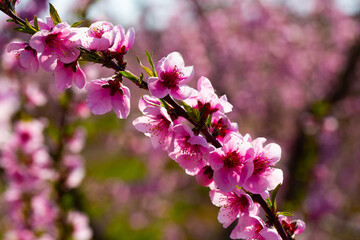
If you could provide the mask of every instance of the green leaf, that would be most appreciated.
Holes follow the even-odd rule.
[[[62,22],[62,21],[57,11],[54,6],[50,3],[49,2],[50,12],[50,16],[52,20],[54,25],[56,26],[57,24]]]
[[[14,22],[14,20],[12,19],[8,19],[7,22]]]
[[[212,114],[210,114],[207,119],[206,121],[206,125],[208,129],[210,129],[212,120]]]
[[[34,26],[37,31],[39,31],[39,28],[38,19],[36,15],[34,17]]]
[[[287,216],[293,216],[293,214],[289,212],[279,212],[276,214],[280,215]]]
[[[14,30],[20,32],[29,34],[33,34],[37,32],[36,31],[32,29],[30,29],[26,27],[16,27],[18,28],[14,28]]]
[[[279,190],[281,186],[281,184],[278,184],[274,190],[272,192],[271,197],[271,201],[273,204],[276,200],[276,197]]]
[[[270,208],[272,207],[272,203],[269,197],[268,198],[267,196],[266,201]]]
[[[154,76],[152,70],[147,67],[143,65],[138,56],[137,55],[137,60],[140,65],[150,77],[153,77]]]
[[[171,109],[168,103],[162,99],[159,99],[163,107],[164,107],[168,110]]]
[[[27,28],[31,31],[37,32],[37,30],[31,25],[27,19],[25,19],[25,23]]]
[[[139,78],[130,72],[128,71],[119,71],[119,74],[133,81],[139,82]]]
[[[149,63],[151,67],[153,74],[153,76],[157,77],[157,73],[156,72],[154,63],[152,58],[152,54],[151,54],[146,50],[145,49],[147,60]]]
[[[84,20],[76,22],[75,22],[70,26],[73,27],[77,27],[83,23],[84,23]]]
[[[274,213],[278,212],[277,211],[277,208],[276,197],[280,187],[281,187],[281,184],[278,184],[274,190],[272,191],[271,198],[271,204],[272,202],[271,208]]]
[[[193,108],[184,102],[181,102],[183,107],[184,107],[185,111],[189,114],[193,112]]]

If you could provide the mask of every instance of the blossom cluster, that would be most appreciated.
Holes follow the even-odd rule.
[[[218,97],[209,79],[205,77],[199,77],[196,90],[187,85],[194,75],[194,67],[186,66],[180,53],[174,52],[158,61],[152,70],[143,66],[149,76],[146,85],[151,95],[144,95],[139,102],[139,109],[144,114],[133,121],[135,128],[151,138],[154,147],[163,149],[188,175],[195,176],[199,184],[210,187],[211,202],[220,208],[218,219],[225,228],[240,218],[230,237],[234,239],[282,239],[281,234],[273,226],[273,222],[268,222],[259,217],[260,204],[251,198],[255,194],[267,199],[270,192],[283,182],[283,171],[274,167],[281,157],[281,147],[274,143],[266,144],[266,138],[252,138],[249,134],[243,135],[239,133],[237,124],[230,121],[226,114],[233,110],[225,95]],[[102,114],[113,110],[118,118],[127,118],[130,111],[130,91],[123,83],[123,75],[119,73],[127,68],[124,56],[133,45],[136,33],[132,27],[126,32],[122,26],[103,21],[96,22],[87,27],[72,27],[66,22],[54,22],[54,18],[47,18],[45,23],[40,19],[32,22],[38,29],[27,43],[11,43],[7,50],[15,53],[21,66],[26,69],[36,71],[40,68],[54,74],[56,87],[60,91],[70,88],[73,83],[79,88],[85,88],[88,93],[86,104],[93,114]],[[79,64],[80,59],[96,62],[107,66],[116,65],[116,76],[93,80],[87,83],[85,75]],[[80,165],[76,156],[66,156],[63,162],[69,172],[67,183],[68,187],[76,187],[81,180],[83,174],[77,170]],[[305,225],[301,220],[291,221],[279,215],[284,230],[289,238],[304,231]],[[78,214],[70,214],[69,221],[74,223]],[[39,168],[48,167],[48,161],[42,160]],[[166,99],[175,103],[183,114]],[[143,85],[142,77],[136,78]],[[27,134],[24,138],[27,139],[33,135]],[[179,106],[173,99],[177,100],[183,107]],[[35,137],[36,141],[41,142],[43,140]],[[154,65],[150,59],[149,64]],[[7,165],[3,163],[5,170]]]
[[[199,184],[211,187],[210,196],[214,205],[221,207],[218,217],[219,222],[226,228],[238,218],[242,217],[230,236],[234,239],[281,239],[276,230],[269,226],[259,217],[259,204],[253,201],[249,194],[259,194],[266,198],[271,190],[283,182],[283,171],[274,167],[281,157],[281,149],[279,145],[274,143],[266,144],[266,138],[252,139],[249,134],[243,135],[239,133],[237,124],[230,121],[226,114],[232,111],[232,106],[227,100],[226,95],[218,97],[209,79],[202,76],[197,83],[197,90],[185,85],[193,74],[193,67],[185,67],[183,57],[177,52],[173,52],[159,61],[156,66],[157,77],[150,77],[148,81],[149,85],[149,90],[152,96],[146,95],[139,100],[139,108],[144,115],[132,121],[135,128],[151,138],[154,147],[160,148],[168,152],[170,158],[177,162],[182,169],[188,174],[196,177]],[[168,94],[177,100],[183,100],[185,105],[189,106],[200,114],[199,120],[204,123],[208,122],[212,136],[222,145],[216,148],[208,142],[206,138],[201,135],[196,127],[192,129],[183,117],[174,115],[172,108],[163,104],[159,99],[164,97]],[[300,233],[305,229],[302,220],[296,220],[293,228],[287,232],[291,236]]]
[[[12,225],[5,234],[4,239],[8,240],[19,239],[38,239],[45,240],[58,239],[59,231],[56,226],[61,214],[61,210],[54,199],[54,194],[52,186],[62,178],[65,183],[64,187],[71,189],[79,185],[84,175],[84,172],[81,157],[74,153],[65,156],[59,170],[57,169],[46,145],[43,133],[47,123],[43,120],[20,120],[15,123],[14,130],[10,137],[1,147],[2,154],[0,158],[0,163],[5,173],[8,187],[4,195],[5,200],[9,207],[9,214]],[[87,223],[83,225],[79,228],[80,221],[74,221],[73,218],[83,219],[88,217],[77,211],[70,211],[65,215],[68,215],[68,225],[74,229],[72,234],[75,239],[91,239],[92,233]],[[82,238],[75,237],[81,232]],[[66,173],[60,176],[60,172]]]
[[[14,42],[8,45],[8,51],[14,53],[19,62],[20,66],[27,70],[38,71],[39,66],[44,70],[54,74],[56,88],[61,92],[75,84],[80,89],[85,87],[89,94],[87,100],[87,105],[94,114],[103,114],[113,109],[116,114],[119,118],[125,118],[128,116],[130,107],[130,92],[128,88],[122,84],[122,79],[112,77],[108,78],[94,80],[86,84],[86,76],[79,64],[81,49],[84,51],[96,52],[108,56],[109,61],[115,60],[121,65],[127,65],[123,60],[124,54],[131,48],[134,42],[135,32],[132,27],[126,32],[124,28],[120,25],[114,26],[112,23],[103,21],[96,22],[88,27],[74,28],[64,21],[55,25],[51,18],[47,17],[45,22],[40,19],[37,20],[39,30],[31,38],[28,43],[20,42]]]

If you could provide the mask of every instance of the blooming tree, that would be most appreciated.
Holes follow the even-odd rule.
[[[50,16],[44,21],[35,16],[32,21],[24,20],[16,15],[15,8],[17,1],[1,1],[0,10],[10,17],[10,21],[19,26],[15,30],[32,35],[27,43],[20,42],[9,44],[8,51],[16,55],[21,67],[28,70],[37,71],[40,66],[43,70],[53,73],[56,89],[65,93],[60,101],[65,111],[55,138],[55,146],[53,152],[46,146],[43,134],[47,123],[41,119],[35,119],[29,116],[22,116],[17,119],[10,138],[2,147],[1,164],[5,171],[8,183],[6,199],[11,206],[10,210],[13,221],[12,229],[6,233],[6,239],[90,239],[92,235],[87,216],[80,212],[66,206],[61,201],[67,190],[76,188],[84,176],[82,157],[78,155],[79,147],[75,143],[81,142],[83,136],[74,130],[69,134],[64,130],[66,126],[65,115],[70,107],[71,92],[67,88],[84,88],[87,93],[86,105],[93,114],[100,115],[112,111],[121,119],[127,118],[130,111],[130,90],[125,84],[132,83],[152,94],[142,96],[138,105],[143,115],[133,121],[134,127],[151,139],[153,146],[164,150],[188,175],[195,176],[198,183],[210,189],[210,199],[214,205],[220,207],[218,220],[225,227],[229,227],[234,221],[238,223],[229,236],[233,239],[293,239],[305,230],[305,224],[300,220],[288,220],[289,213],[277,210],[276,196],[283,181],[283,171],[274,167],[281,157],[281,147],[274,143],[265,144],[266,138],[255,138],[239,133],[237,124],[231,122],[226,114],[231,112],[233,107],[228,101],[226,95],[218,97],[210,80],[203,76],[198,79],[196,90],[186,84],[193,79],[194,67],[186,65],[180,52],[173,52],[154,63],[152,55],[146,51],[148,66],[137,60],[147,77],[142,73],[137,75],[127,70],[126,54],[135,42],[135,30],[131,27],[127,32],[122,26],[103,21],[96,22],[87,27],[80,27],[81,21],[71,25],[62,21],[55,8],[50,3]],[[89,62],[99,64],[114,71],[115,75],[86,82],[86,78],[79,62]]]

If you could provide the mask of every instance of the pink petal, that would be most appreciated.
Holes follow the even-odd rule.
[[[114,112],[115,112],[118,118],[123,119],[127,118],[130,112],[130,93],[129,89],[125,86],[122,86],[122,89],[124,94],[122,95],[119,93],[117,93],[113,96],[111,96],[111,100]]]
[[[133,27],[131,27],[127,32],[126,34],[127,38],[127,43],[125,43],[127,47],[127,49],[129,49],[133,46],[135,39],[135,31]]]
[[[77,64],[77,70],[74,74],[74,82],[77,87],[81,89],[85,86],[86,80],[86,76],[85,74],[80,67],[78,63]]]
[[[296,230],[295,229],[294,234],[300,234],[304,231],[306,227],[305,223],[301,220],[297,220],[297,224],[298,226]]]
[[[213,170],[218,170],[224,167],[224,152],[220,149],[215,149],[214,151],[210,153],[209,158],[209,163],[210,165]]]
[[[158,98],[164,98],[169,93],[169,89],[163,86],[159,80],[159,78],[155,77],[150,77],[148,80],[148,86],[150,93],[154,96]]]
[[[231,173],[228,168],[225,167],[218,170],[214,170],[214,180],[216,184],[222,192],[228,192],[232,191],[235,187],[235,185],[229,180],[229,176]]]
[[[189,138],[188,142],[193,145],[199,145],[205,148],[209,148],[207,147],[209,146],[205,138],[201,136],[193,136]]]
[[[23,49],[27,46],[26,45],[25,43],[17,42],[13,42],[7,45],[7,50],[8,52],[15,51],[22,49]]]
[[[76,48],[70,48],[72,49],[67,49],[69,50],[65,52],[60,55],[59,53],[59,60],[60,60],[64,63],[71,63],[75,61],[76,61],[80,54],[80,50]]]
[[[34,70],[34,72],[37,72],[39,68],[39,64],[37,59],[34,55],[32,51],[25,51],[27,50],[20,52],[20,65],[29,70]]]
[[[46,45],[45,38],[49,35],[49,31],[45,30],[41,30],[33,35],[29,41],[30,46],[38,52],[42,52],[44,49]]]
[[[270,171],[269,175],[265,176],[264,176],[267,182],[267,189],[265,190],[271,190],[275,189],[278,184],[282,184],[283,182],[283,173],[281,169],[273,168]]]
[[[63,68],[56,68],[58,69],[54,72],[55,82],[56,88],[61,92],[65,90],[63,89],[69,88],[71,87],[73,78],[73,73],[71,67],[67,68],[61,67]]]
[[[272,143],[270,143],[264,147],[264,156],[265,156],[270,160],[272,164],[274,164],[280,160],[281,156],[281,148],[278,144]]]
[[[91,83],[95,81],[92,81],[86,85],[86,88],[89,92],[86,102],[87,107],[91,110],[93,114],[98,115],[103,114],[112,110],[111,100],[110,91],[109,89],[105,89],[100,86],[96,86],[96,83]],[[87,89],[91,89],[91,93],[89,90]]]
[[[40,54],[39,60],[40,66],[46,71],[53,72],[55,69],[57,65],[57,61],[58,59],[57,55],[52,52],[52,50],[47,47],[46,47],[41,55]]]
[[[258,194],[263,193],[267,188],[267,183],[262,175],[257,174],[253,174],[250,178],[249,177],[245,183],[244,183],[243,187],[247,190],[253,193]]]
[[[176,65],[179,68],[184,68],[185,65],[184,62],[183,58],[181,54],[177,52],[172,52],[167,56],[165,61],[164,64],[164,68],[167,70],[171,69],[172,70]]]
[[[191,87],[184,85],[186,86],[180,86],[177,88],[172,88],[170,91],[170,95],[175,98],[179,100],[184,100],[190,96],[192,92],[193,89]]]
[[[201,77],[200,77],[197,84],[197,88],[199,92],[206,91],[204,92],[214,93],[214,89],[209,79],[203,76]]]

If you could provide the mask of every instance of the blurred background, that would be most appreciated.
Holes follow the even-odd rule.
[[[330,240],[335,239],[360,239],[360,71],[360,35],[359,20],[360,0],[263,0],[77,0],[57,0],[51,2],[57,8],[62,19],[70,23],[86,18],[85,27],[97,20],[104,20],[123,25],[126,29],[133,25],[136,30],[135,45],[126,56],[129,71],[139,74],[141,70],[137,67],[136,56],[146,62],[144,49],[153,51],[155,62],[173,51],[178,51],[183,55],[186,65],[193,65],[196,73],[191,85],[195,88],[197,79],[201,76],[206,76],[211,80],[219,95],[225,94],[234,107],[229,119],[238,123],[240,134],[250,133],[254,137],[266,137],[269,142],[276,142],[283,148],[282,160],[277,164],[284,172],[284,184],[279,193],[280,210],[294,212],[296,218],[301,218],[306,222],[307,230],[296,239]],[[87,134],[86,144],[82,154],[85,160],[86,176],[78,191],[81,207],[90,217],[95,239],[108,240],[126,239],[130,240],[153,239],[189,240],[196,239],[228,239],[232,229],[223,229],[217,218],[218,208],[212,205],[206,188],[200,186],[160,150],[154,150],[149,140],[132,127],[132,121],[141,114],[137,107],[139,97],[147,92],[138,89],[129,83],[132,95],[132,112],[127,120],[119,120],[112,112],[102,116],[84,117],[81,123]],[[1,61],[0,78],[28,82],[35,81],[50,100],[55,93],[52,75],[42,71],[34,75],[13,69],[5,52]],[[48,0],[29,1],[23,0],[17,7],[18,15],[32,19],[34,14],[43,18],[48,15]],[[14,25],[6,22],[5,14],[0,14],[0,51],[14,38],[28,40],[27,36],[10,31]],[[88,81],[114,74],[100,66],[91,64],[84,66]],[[51,100],[35,113],[48,117],[56,116]],[[6,226],[6,205],[0,199],[0,229]],[[76,100],[80,106],[86,96],[84,91],[76,91]],[[1,180],[1,192],[5,190],[5,181]]]

